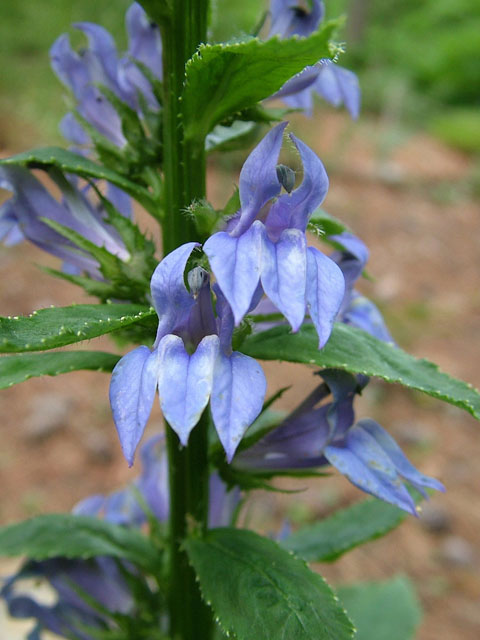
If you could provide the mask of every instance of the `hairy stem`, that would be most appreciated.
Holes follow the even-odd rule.
[[[184,121],[181,98],[185,73],[185,63],[193,54],[200,43],[206,40],[208,0],[171,0],[168,15],[162,22],[164,98],[163,128],[165,199],[165,217],[163,227],[163,253],[167,254],[183,243],[197,239],[194,224],[185,212],[191,201],[205,197],[205,160],[204,141],[197,141],[195,146],[184,142]],[[202,601],[195,575],[181,546],[190,527],[206,530],[208,517],[208,453],[207,430],[208,416],[204,415],[192,432],[187,448],[181,448],[177,436],[167,424],[167,445],[169,464],[170,510],[170,635],[176,640],[210,640],[213,627],[211,612]],[[164,7],[166,0],[158,0]]]

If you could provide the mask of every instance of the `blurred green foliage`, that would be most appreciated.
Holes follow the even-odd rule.
[[[328,19],[344,14],[349,16],[345,28],[338,38],[347,41],[346,52],[339,63],[359,73],[363,92],[363,110],[391,115],[394,120],[425,127],[449,143],[469,151],[480,151],[478,139],[478,119],[471,111],[480,104],[480,2],[476,0],[359,0],[326,0]],[[82,37],[69,27],[73,22],[86,20],[100,23],[114,35],[120,50],[125,49],[124,13],[131,0],[100,2],[96,0],[57,0],[54,4],[34,0],[4,0],[0,6],[0,147],[25,148],[40,144],[62,142],[57,130],[58,122],[68,107],[64,99],[66,93],[49,68],[48,50],[57,36],[68,30],[75,45],[81,45]],[[210,36],[216,41],[240,38],[253,32],[268,7],[268,0],[243,0],[239,3],[231,0],[212,0]]]
[[[474,109],[459,108],[459,109],[446,110],[432,119],[429,126],[429,131],[434,135],[445,142],[462,150],[468,152],[480,152],[480,108]],[[480,94],[480,84],[478,88]]]

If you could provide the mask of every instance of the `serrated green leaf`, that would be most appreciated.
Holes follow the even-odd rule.
[[[60,352],[23,355],[6,356],[0,357],[0,390],[25,381],[31,378],[45,375],[54,376],[78,370],[89,370],[111,372],[121,356],[104,352],[94,351],[76,351],[72,352],[58,351]]]
[[[414,590],[410,581],[403,577],[399,576],[392,579],[381,582],[360,583],[355,585],[340,587],[337,592],[341,600],[346,607],[357,629],[356,640],[413,640],[416,630],[421,618],[421,610]]]
[[[275,542],[250,531],[230,528],[221,528],[208,531],[204,538],[190,538],[183,544],[198,577],[202,594],[206,602],[210,603],[221,627],[228,633],[234,633],[239,640],[345,640],[353,637],[352,625],[333,593],[320,575],[310,571],[305,563],[284,550]]]
[[[282,546],[298,555],[308,562],[321,562],[332,561],[353,548],[384,535],[402,523],[407,514],[398,508],[376,499],[369,499],[337,511],[333,515],[313,524],[307,525],[292,534],[282,541]]]
[[[242,110],[253,106],[258,102],[274,94],[286,81],[309,65],[314,64],[323,58],[330,58],[336,54],[338,50],[328,41],[338,24],[334,22],[328,22],[316,33],[306,38],[297,37],[281,40],[276,37],[263,42],[256,37],[244,42],[211,45],[203,43],[186,65],[186,82],[183,96],[185,131],[187,139],[203,140],[216,124]]]
[[[420,391],[465,410],[480,420],[480,393],[469,384],[449,376],[438,369],[437,365],[425,359],[418,359],[399,348],[379,340],[361,330],[342,323],[336,323],[328,343],[322,350],[318,350],[318,338],[313,325],[304,325],[297,334],[292,334],[287,326],[282,326],[249,336],[242,345],[242,352],[260,360],[281,360],[311,364],[323,368],[337,368],[352,372],[381,378],[390,383],[398,383],[406,387]]]
[[[24,166],[26,167],[46,169],[51,166],[58,167],[62,172],[71,173],[86,178],[105,179],[123,190],[148,208],[153,207],[148,190],[118,173],[105,166],[100,165],[83,156],[58,147],[46,147],[25,152],[0,160],[0,164]]]
[[[68,514],[49,514],[36,517],[29,520],[0,528],[0,555],[9,557],[25,555],[34,560],[43,560],[58,556],[70,558],[91,558],[97,556],[109,556],[127,560],[151,573],[158,564],[159,560],[158,551],[140,531],[111,523],[93,517]]]
[[[32,351],[38,351],[60,347],[93,338],[139,322],[145,321],[155,316],[154,309],[139,305],[123,304],[101,304],[97,305],[74,305],[66,307],[54,307],[42,309],[34,312],[30,316],[0,317],[0,353],[14,353]]]

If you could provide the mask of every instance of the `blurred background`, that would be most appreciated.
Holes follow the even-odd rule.
[[[330,177],[330,190],[324,209],[345,221],[370,247],[369,279],[362,290],[380,306],[397,342],[412,353],[436,361],[442,369],[480,388],[480,3],[470,0],[327,0],[327,17],[349,16],[338,38],[348,44],[339,64],[358,73],[363,95],[362,114],[354,124],[343,109],[336,110],[319,100],[312,120],[292,115],[291,126],[323,159]],[[370,385],[357,410],[357,417],[372,416],[391,432],[419,469],[442,480],[448,494],[433,497],[418,520],[411,518],[390,536],[349,553],[333,566],[318,567],[333,584],[388,577],[400,571],[414,580],[425,615],[418,640],[477,640],[480,636],[480,506],[478,497],[480,448],[479,425],[465,413],[426,397],[377,382]],[[35,379],[0,393],[1,424],[0,473],[0,519],[3,524],[42,512],[68,510],[85,495],[114,489],[134,476],[121,456],[108,405],[108,375],[80,372],[55,378]],[[97,21],[112,32],[121,51],[127,46],[122,16],[130,1],[58,0],[54,4],[29,0],[0,3],[0,154],[4,156],[42,144],[64,144],[56,127],[69,105],[62,87],[49,67],[48,51],[55,38],[76,21]],[[0,249],[1,315],[28,313],[38,307],[89,301],[79,289],[44,274],[37,265],[55,266],[55,261],[29,245]],[[257,493],[248,513],[252,523],[265,531],[276,530],[286,512],[293,527],[319,518],[362,497],[344,478],[333,475],[320,481],[295,483],[304,493],[295,496]],[[212,37],[219,41],[251,32],[259,22],[259,0],[215,0],[212,16]],[[228,197],[247,152],[242,151],[210,158],[209,197],[218,206]],[[293,389],[282,398],[281,408],[290,410],[314,384],[311,370],[266,365],[272,389],[292,383]],[[0,615],[1,637],[23,637],[18,624],[11,628]],[[106,338],[88,347],[115,350]],[[152,433],[160,427],[159,411],[148,427]],[[81,47],[82,37],[70,29],[73,43]],[[4,562],[0,567],[2,575],[13,565]]]

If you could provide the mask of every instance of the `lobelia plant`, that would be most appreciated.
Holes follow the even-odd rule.
[[[440,482],[417,471],[385,429],[368,417],[355,421],[354,402],[373,376],[401,384],[462,408],[480,419],[480,395],[469,385],[443,374],[431,363],[411,357],[395,344],[376,306],[354,289],[366,266],[369,250],[339,221],[319,208],[328,190],[328,176],[318,155],[292,133],[285,137],[287,111],[270,106],[274,97],[311,114],[314,94],[358,117],[360,94],[356,76],[336,63],[341,49],[332,39],[337,23],[325,21],[321,1],[272,0],[260,34],[225,43],[208,43],[209,0],[143,0],[127,10],[128,51],[119,57],[112,37],[102,27],[86,22],[75,25],[89,40],[82,52],[73,51],[65,34],[51,47],[52,68],[72,94],[74,107],[61,122],[61,131],[73,147],[34,150],[0,161],[0,186],[14,194],[0,208],[0,234],[8,246],[26,239],[63,260],[61,269],[50,274],[73,282],[99,298],[99,303],[37,310],[30,317],[0,318],[0,370],[2,388],[33,377],[93,368],[112,372],[110,394],[113,417],[126,460],[131,467],[158,391],[166,430],[141,446],[141,474],[126,488],[107,496],[89,496],[70,513],[41,516],[0,529],[0,553],[28,557],[17,573],[5,580],[1,593],[13,618],[33,618],[30,640],[39,640],[47,630],[67,639],[211,640],[227,636],[243,640],[344,640],[355,636],[380,639],[372,620],[402,619],[396,638],[411,639],[419,617],[407,582],[397,579],[381,584],[349,587],[336,593],[305,562],[327,562],[397,526],[431,490],[445,490]],[[276,476],[320,475],[332,466],[372,497],[291,533],[284,531],[266,537],[239,525],[246,494],[257,487],[271,489]],[[270,409],[279,394],[266,399],[267,382],[259,360],[281,360],[315,365],[320,384],[286,417]],[[206,198],[206,155],[209,150],[247,147],[261,127],[274,124],[250,152],[239,174],[239,186],[223,209],[216,211]],[[135,346],[124,355],[94,351],[54,350],[108,333]],[[162,254],[132,218],[132,200],[140,204],[162,228]],[[57,595],[54,604],[44,605],[21,581],[33,577],[50,585]],[[284,140],[299,156],[300,173],[278,161]],[[41,168],[62,195],[59,200],[31,173]],[[309,230],[322,239],[325,253],[307,243]],[[374,610],[383,593],[390,601],[380,613]]]

